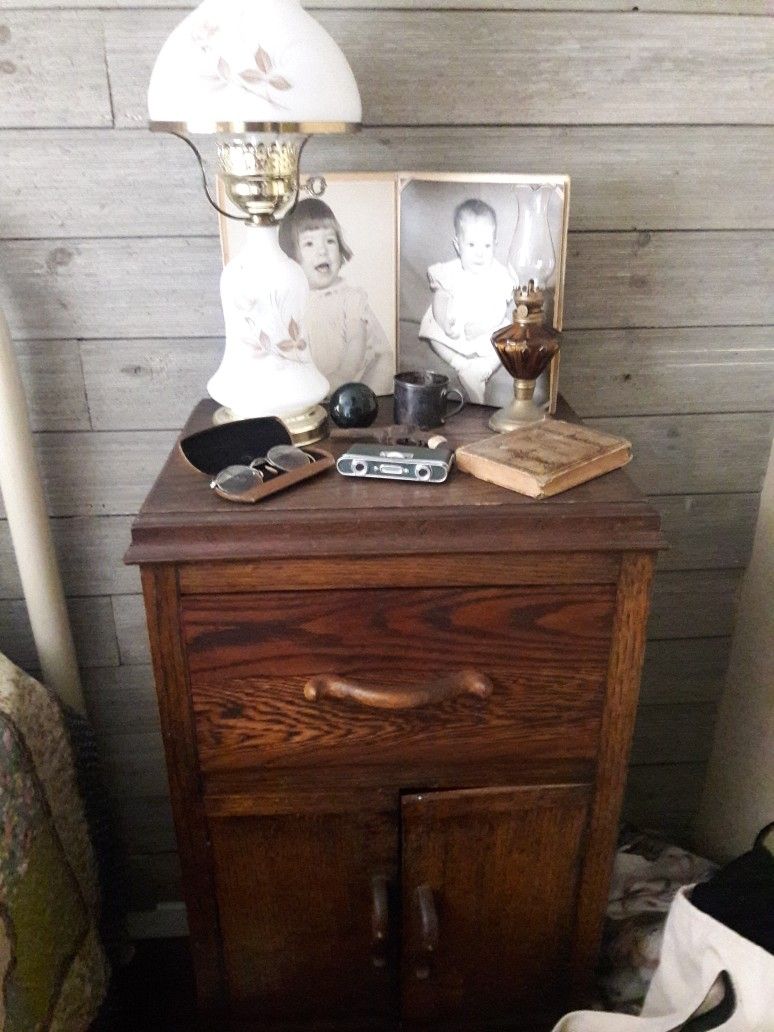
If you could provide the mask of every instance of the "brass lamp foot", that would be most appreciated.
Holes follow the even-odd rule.
[[[316,405],[299,413],[280,417],[290,433],[293,444],[300,447],[313,444],[328,436],[328,415],[323,405]],[[231,409],[221,405],[213,415],[213,423],[217,425],[238,419]]]
[[[494,413],[489,421],[490,428],[497,432],[508,432],[544,419],[546,414],[533,400],[536,381],[516,379],[514,383],[514,400]]]

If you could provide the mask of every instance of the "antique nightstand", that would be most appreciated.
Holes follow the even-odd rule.
[[[213,1029],[472,1029],[545,1027],[587,988],[597,955],[636,705],[654,556],[661,543],[658,516],[621,471],[537,503],[455,471],[444,486],[344,479],[333,471],[253,507],[224,502],[173,451],[134,524],[128,562],[140,563],[201,1008]],[[488,410],[471,406],[445,428],[453,446],[487,435]],[[214,404],[203,401],[189,420],[187,432],[207,426]]]

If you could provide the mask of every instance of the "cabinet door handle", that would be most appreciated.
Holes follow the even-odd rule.
[[[372,962],[374,967],[381,968],[385,967],[386,961],[385,951],[389,935],[389,916],[388,879],[382,875],[374,875],[371,880],[372,892]]]
[[[415,894],[419,915],[421,953],[415,969],[416,978],[422,980],[429,978],[430,974],[430,962],[438,946],[439,938],[439,923],[432,888],[427,884],[423,884],[416,889]]]
[[[339,700],[352,701],[369,708],[396,710],[410,709],[443,702],[461,695],[469,695],[482,699],[490,698],[493,690],[492,682],[487,676],[471,668],[466,668],[439,677],[423,685],[415,687],[391,689],[371,687],[346,678],[327,674],[317,675],[309,679],[304,686],[304,695],[310,701],[317,701],[324,698]]]

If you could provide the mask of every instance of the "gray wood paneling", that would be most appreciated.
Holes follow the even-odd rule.
[[[771,446],[771,416],[767,413],[723,414],[604,418],[587,420],[588,424],[603,431],[624,436],[633,443],[633,460],[628,468],[632,477],[642,490],[651,495],[659,494],[759,492]]]
[[[150,855],[169,853],[177,848],[170,802],[168,796],[115,799],[113,803],[113,811],[116,832],[121,845],[130,853],[143,852]]]
[[[563,172],[572,176],[571,224],[574,230],[762,229],[774,227],[774,192],[759,190],[760,174],[774,150],[774,129],[758,126],[606,126],[474,127],[462,130],[440,126],[367,129],[353,136],[312,137],[304,152],[303,167],[307,172],[420,170],[463,172]],[[0,235],[7,237],[154,236],[216,233],[215,215],[205,200],[193,155],[178,139],[138,129],[109,133],[99,130],[8,130],[0,136],[5,157],[0,166]],[[104,174],[90,176],[84,189],[84,166],[101,169]]]
[[[99,735],[98,748],[104,779],[111,797],[115,799],[147,797],[162,797],[168,794],[168,783],[163,744],[159,730],[144,732],[132,732],[114,735]]]
[[[127,857],[124,867],[128,890],[128,906],[130,911],[140,911],[153,909],[160,901],[182,900],[182,885],[179,861],[176,851],[168,853],[151,855],[145,854],[132,854]]]
[[[16,348],[19,367],[25,389],[32,430],[89,430],[90,422],[77,343],[73,341],[19,341]]]
[[[175,433],[167,431],[139,431],[131,433],[49,433],[36,435],[35,439],[50,515],[55,516],[136,514],[175,439]]]
[[[570,331],[564,334],[560,382],[562,392],[583,418],[681,413],[770,411],[774,403],[774,343],[768,328],[752,327],[717,331],[711,328],[671,330]],[[204,395],[206,382],[217,366],[222,350],[222,338],[156,338],[152,339],[87,341],[81,344],[82,365],[93,427],[100,430],[180,428],[196,400]]]
[[[736,570],[706,570],[708,571],[662,572],[655,578],[648,632],[649,638],[656,639],[719,637],[730,636],[733,632],[735,614],[743,572]]]
[[[118,648],[121,663],[129,665],[136,664],[149,664],[151,659],[145,612],[141,595],[113,596],[112,602]]]
[[[699,804],[704,780],[704,765],[700,763],[679,763],[666,765],[644,766],[630,768],[624,804],[624,818],[638,827],[655,829],[661,834],[667,833],[677,844],[690,847],[690,828]]]
[[[654,13],[674,12],[691,14],[762,15],[769,13],[765,0],[641,0],[635,5],[629,0],[541,0],[465,0],[464,7],[470,10],[527,10],[629,12]],[[6,9],[25,8],[35,9],[56,8],[100,8],[104,9],[143,8],[179,9],[181,19],[184,12],[195,7],[196,3],[185,0],[5,0]],[[461,0],[389,0],[307,0],[302,5],[311,11],[325,9],[377,9],[381,8],[442,10],[462,7]]]
[[[635,456],[630,468],[634,478],[648,494],[752,492],[759,490],[770,447],[770,417],[766,414],[742,414],[732,415],[627,417],[588,421],[611,433],[620,433],[633,442]],[[79,516],[123,515],[136,513],[175,440],[175,430],[46,434],[35,435],[51,514],[55,516]],[[683,535],[687,542],[691,532],[685,527]]]
[[[641,686],[641,703],[645,705],[658,703],[713,702],[719,698],[724,684],[730,651],[731,638],[700,638],[652,641],[647,643]]]
[[[15,336],[24,339],[164,337],[218,337],[223,331],[217,283],[221,267],[217,238],[205,238],[0,241],[0,265],[6,273],[0,284],[0,301]],[[566,328],[703,325],[709,319],[734,325],[767,323],[773,315],[766,268],[770,234],[754,232],[576,233],[570,235],[565,320]],[[425,286],[418,274],[402,282],[403,314],[418,320],[427,303]],[[735,296],[735,306],[718,307],[719,296]]]
[[[130,540],[130,517],[75,517],[51,520],[51,527],[65,590],[68,595],[106,595],[124,593],[136,593],[141,589],[137,567],[126,567],[121,560]],[[1,520],[0,525],[0,598],[22,598],[22,593],[7,521]]]
[[[43,12],[7,11],[0,14],[0,81],[3,85],[0,109],[0,127],[95,127],[112,125],[109,90],[103,51],[102,18],[98,12],[70,11]]]
[[[665,123],[768,124],[771,120],[769,55],[773,30],[767,19],[655,14],[646,18],[614,13],[382,10],[320,11],[318,19],[340,44],[351,64],[363,97],[365,123],[372,124],[513,124],[546,124]],[[106,47],[117,125],[136,126],[146,122],[146,86],[156,53],[179,18],[178,12],[138,10],[105,13]],[[519,74],[514,74],[514,55],[518,55]]]
[[[659,555],[659,570],[673,570],[745,567],[749,559],[759,505],[759,496],[755,493],[743,494],[668,496],[651,497],[651,501],[662,515],[662,526],[669,549]]]
[[[189,235],[217,233],[216,215],[205,199],[196,163],[189,149],[174,137],[142,130],[130,132],[108,132],[98,129],[18,130],[0,132],[3,160],[0,166],[0,196],[4,197],[0,217],[0,235],[6,238],[20,238]]]
[[[218,283],[222,266],[217,237],[186,239],[104,239],[11,241],[0,242],[0,266],[5,272],[0,284],[0,307],[4,308],[13,334],[21,339],[142,337],[153,336],[213,336],[223,332]]]
[[[563,334],[560,381],[562,393],[582,417],[684,413],[771,411],[774,407],[774,334],[769,326],[723,328],[636,329],[569,331]]]
[[[91,720],[98,733],[107,735],[134,732],[157,731],[160,727],[152,667],[147,665],[96,667],[84,671],[83,686]]]
[[[78,660],[82,667],[118,665],[118,654],[110,598],[68,598],[68,610],[70,615]],[[29,670],[39,669],[39,663],[24,602],[17,600],[0,600],[0,650],[20,667]]]
[[[90,413],[95,429],[177,429],[182,427],[196,402],[206,394],[205,385],[218,366],[223,351],[223,341],[219,338],[187,339],[155,339],[144,340],[110,340],[85,342],[81,344],[82,363]]]
[[[714,702],[706,703],[697,702],[668,705],[642,705],[638,711],[630,760],[631,765],[680,763],[690,756],[691,761],[705,761],[709,754],[715,720],[716,707]]]

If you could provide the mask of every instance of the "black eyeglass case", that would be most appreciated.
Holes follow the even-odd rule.
[[[230,465],[249,465],[255,458],[265,455],[274,445],[291,445],[292,440],[285,424],[277,417],[263,417],[226,423],[208,428],[181,439],[178,446],[183,458],[192,469],[211,478]],[[237,501],[253,503],[321,473],[333,466],[335,461],[332,455],[323,449],[305,446],[304,449],[314,460],[304,467],[283,473],[261,484]]]

